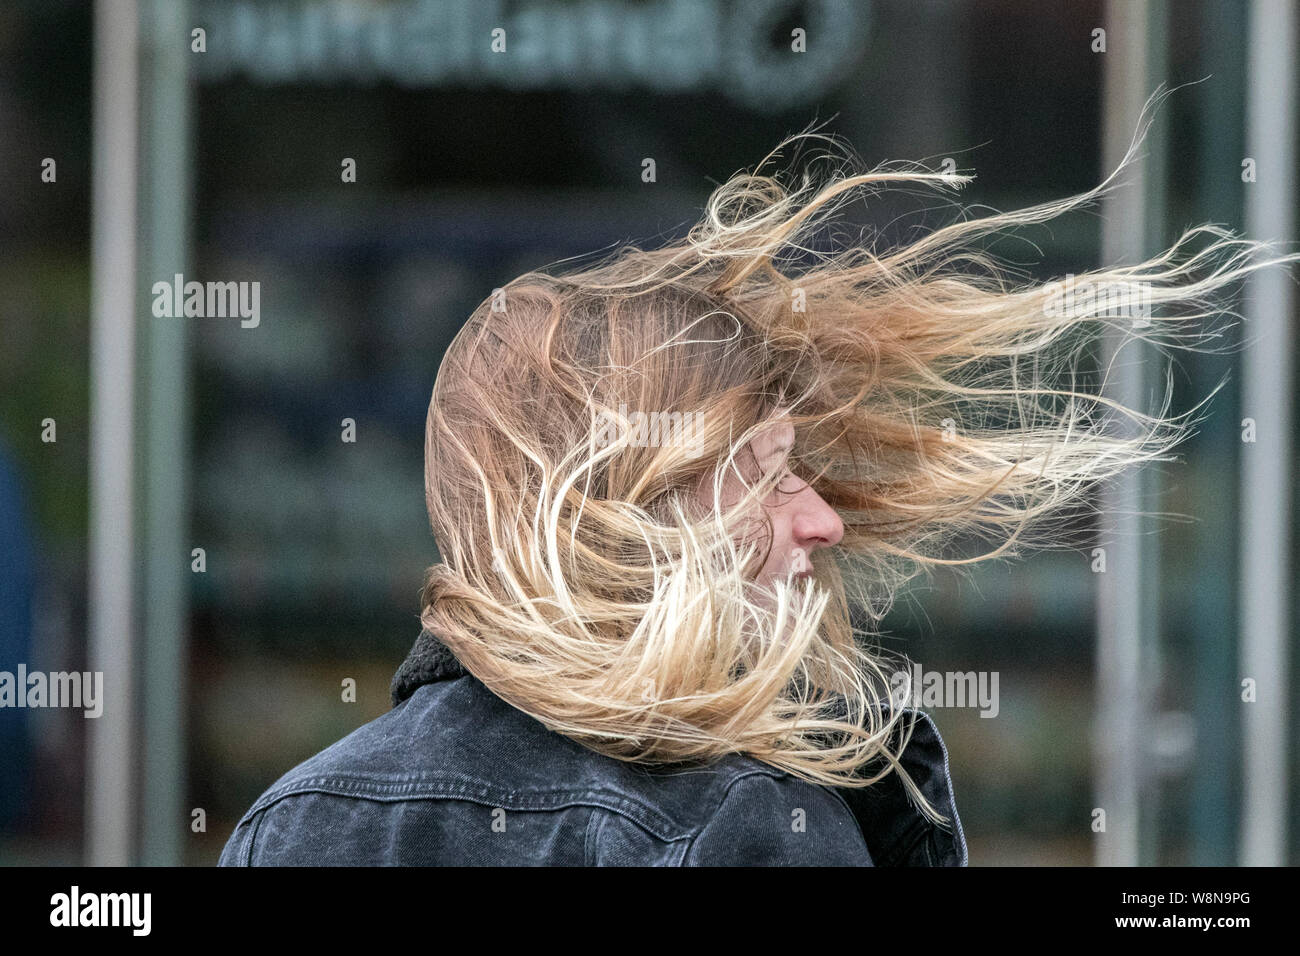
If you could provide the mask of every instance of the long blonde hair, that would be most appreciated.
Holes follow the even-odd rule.
[[[854,195],[900,184],[952,189],[970,177],[902,165],[803,177],[795,188],[759,171],[795,140],[834,140],[806,132],[785,140],[752,174],[737,174],[715,190],[687,239],[650,251],[631,246],[564,274],[532,271],[509,282],[477,307],[442,359],[427,417],[426,500],[441,559],[427,574],[421,621],[490,690],[550,728],[610,757],[647,764],[696,763],[739,752],[820,785],[865,786],[896,770],[912,800],[934,820],[943,821],[898,763],[911,728],[887,686],[891,662],[850,624],[851,603],[874,629],[904,583],[924,568],[985,560],[1056,540],[1041,520],[1083,500],[1091,484],[1139,463],[1166,459],[1195,423],[1194,413],[1148,415],[1060,381],[1107,324],[1163,347],[1193,348],[1208,338],[1197,322],[1224,311],[1208,297],[1263,265],[1295,258],[1259,260],[1263,246],[1209,225],[1190,229],[1172,248],[1142,264],[1101,269],[1077,277],[1099,289],[1140,288],[1152,312],[1143,324],[1112,315],[1114,299],[1083,296],[1064,309],[1058,287],[1016,278],[977,242],[1093,203],[1134,159],[1148,115],[1118,169],[1094,190],[1059,201],[955,222],[899,248],[816,252],[811,240]],[[831,558],[817,558],[814,580],[756,587],[752,573],[762,551],[736,534],[782,477],[765,474],[734,509],[699,509],[698,485],[734,466],[748,441],[779,411],[789,415],[797,436],[790,467],[841,514],[846,534]],[[945,558],[945,546],[966,535],[994,545],[975,557]],[[693,425],[691,441],[675,441],[676,415]]]

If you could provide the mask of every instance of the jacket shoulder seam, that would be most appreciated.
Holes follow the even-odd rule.
[[[650,838],[670,848],[676,847],[675,858],[666,861],[669,866],[679,865],[692,838],[689,832],[668,836],[651,831],[640,821],[618,809],[602,806],[593,806],[592,817],[587,828],[587,857],[588,861],[594,859],[600,840],[611,816],[627,821]]]
[[[760,766],[739,773],[727,786],[709,818],[700,825],[687,844],[681,858],[681,862],[685,862],[694,850],[699,838],[715,819],[738,784],[747,779],[761,775],[780,783],[787,782],[804,783],[811,787],[817,786],[799,779],[786,772],[767,766]]]
[[[316,793],[344,798],[390,803],[412,800],[454,799],[523,811],[551,811],[580,806],[600,808],[627,817],[662,841],[673,842],[689,838],[690,830],[654,807],[615,791],[603,788],[506,791],[470,777],[426,776],[411,780],[378,780],[346,774],[333,774],[295,778],[264,793],[244,817],[246,821],[288,798]]]
[[[598,808],[593,807],[590,813],[584,835],[584,865],[589,866],[593,864],[595,848],[599,840],[599,835],[604,825],[604,817],[598,812]]]
[[[247,825],[247,830],[239,844],[235,858],[236,866],[251,867],[253,858],[256,837],[264,816],[262,809],[255,812],[250,811],[236,827],[236,834],[241,826]]]

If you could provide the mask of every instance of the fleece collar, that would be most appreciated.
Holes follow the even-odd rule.
[[[424,630],[419,636],[404,662],[395,674],[390,687],[390,696],[394,707],[412,695],[420,686],[437,681],[466,675],[468,672],[445,644],[436,638],[431,632]]]

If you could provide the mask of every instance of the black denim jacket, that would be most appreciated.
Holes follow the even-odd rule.
[[[951,829],[936,827],[911,805],[895,773],[867,788],[832,788],[808,783],[751,758],[733,755],[706,766],[654,771],[595,753],[505,703],[465,670],[444,645],[426,631],[393,679],[393,709],[288,772],[258,799],[240,821],[221,854],[219,865],[968,865],[967,849],[953,797],[946,749],[930,717],[921,713],[902,759],[913,780],[936,808],[951,820]]]

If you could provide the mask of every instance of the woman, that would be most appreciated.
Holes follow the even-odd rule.
[[[1120,171],[1086,194],[1012,213],[962,220],[899,249],[815,253],[809,244],[839,206],[862,190],[890,184],[960,185],[964,176],[896,167],[785,186],[768,175],[737,175],[715,192],[686,240],[652,252],[631,247],[568,274],[526,273],[477,308],[444,357],[433,392],[426,429],[426,501],[440,556],[424,587],[421,637],[393,681],[394,709],[285,775],[245,815],[223,852],[222,864],[967,864],[943,743],[929,718],[905,706],[912,689],[887,682],[900,668],[867,639],[905,580],[935,564],[964,564],[1059,541],[1039,521],[1081,501],[1090,484],[1138,463],[1165,458],[1193,424],[1188,416],[1149,416],[1059,383],[1103,324],[1162,345],[1188,346],[1204,338],[1186,325],[1208,314],[1204,297],[1259,267],[1258,246],[1207,226],[1190,232],[1160,258],[1085,276],[1098,290],[1135,289],[1154,314],[1116,316],[1112,294],[1062,298],[1056,286],[1014,281],[977,243],[1093,201]],[[994,544],[977,557],[943,557],[947,543],[977,536]]]

